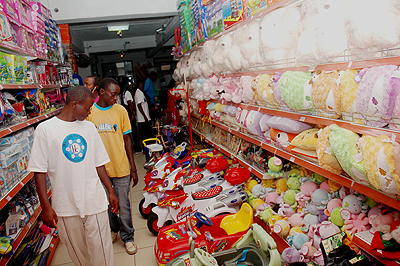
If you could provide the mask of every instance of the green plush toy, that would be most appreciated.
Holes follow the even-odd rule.
[[[281,93],[282,98],[285,103],[291,108],[296,111],[306,111],[310,113],[315,113],[315,107],[311,97],[312,85],[310,82],[312,76],[310,72],[292,71],[287,71],[283,73],[279,80],[279,86]]]
[[[253,206],[253,202],[256,198],[254,196],[251,192],[247,192],[248,196],[248,204],[249,202],[250,206]]]
[[[299,179],[300,178],[294,177],[289,177],[287,181],[287,183],[286,183],[288,188],[294,190],[299,190],[301,185],[301,183]]]
[[[344,225],[344,221],[341,216],[341,213],[342,207],[338,207],[333,210],[329,219],[330,221],[339,227],[342,227]]]
[[[315,173],[314,172],[311,176],[311,177],[313,181],[314,182],[319,185],[325,181],[326,179],[325,177],[319,174]]]
[[[274,213],[272,209],[273,208],[268,208],[264,209],[260,214],[260,218],[266,223],[268,223],[269,219],[274,215]]]
[[[269,159],[268,162],[269,171],[267,173],[268,176],[275,177],[282,177],[284,173],[283,169],[282,171],[283,165],[282,160],[279,158],[274,156]]]
[[[295,198],[296,194],[297,194],[295,190],[287,190],[284,194],[283,199],[285,203],[289,205],[294,209],[298,208],[297,207],[297,202]]]
[[[331,149],[332,154],[336,157],[339,163],[345,172],[356,181],[364,185],[369,185],[367,178],[366,172],[362,158],[362,154],[360,152],[357,147],[357,142],[360,138],[359,135],[349,130],[340,127],[334,124],[330,125],[331,132],[329,138]]]

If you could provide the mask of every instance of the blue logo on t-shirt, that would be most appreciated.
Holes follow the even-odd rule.
[[[107,123],[102,123],[104,124],[101,124],[96,128],[100,131],[117,131],[117,124],[112,125]]]
[[[87,143],[86,141],[81,135],[77,134],[69,134],[64,140],[62,144],[62,149],[63,153],[68,160],[74,163],[78,163],[83,161],[85,158],[86,153],[87,149]]]

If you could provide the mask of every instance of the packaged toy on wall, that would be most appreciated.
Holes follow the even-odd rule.
[[[0,11],[0,26],[1,24],[0,31],[0,41],[7,43],[13,42],[12,41],[12,37],[9,23],[6,16],[2,13]]]
[[[222,5],[224,24],[224,28],[225,30],[230,28],[235,25],[239,22],[245,19],[244,6],[242,0],[220,0],[222,1]]]
[[[246,19],[249,18],[250,18],[260,12],[266,8],[267,8],[267,0],[244,0],[244,10]]]
[[[13,70],[16,84],[24,84],[26,76],[27,66],[27,60],[26,58],[14,55],[12,55]]]
[[[8,84],[12,82],[13,75],[12,70],[12,59],[11,55],[5,54],[7,53],[0,52],[0,79],[2,84]]]
[[[202,15],[203,13],[202,22],[206,22],[207,33],[209,38],[223,31],[224,29],[223,15],[222,6],[221,0],[203,0],[202,2],[201,0]]]

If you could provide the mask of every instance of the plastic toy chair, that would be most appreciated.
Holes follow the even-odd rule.
[[[253,210],[251,206],[247,203],[243,203],[240,210],[236,214],[230,215],[227,216],[223,218],[220,224],[220,227],[225,230],[225,232],[229,235],[236,234],[236,233],[245,231],[250,228],[253,222]]]
[[[162,152],[163,150],[163,145],[159,144],[162,142],[159,139],[155,138],[150,138],[142,141],[144,148],[146,159],[147,160],[153,153],[158,152]],[[149,141],[154,141],[157,143],[150,144],[146,144],[147,142],[151,142]]]

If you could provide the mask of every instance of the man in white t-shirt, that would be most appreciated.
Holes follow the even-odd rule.
[[[57,227],[61,240],[67,247],[69,255],[75,265],[114,265],[114,256],[107,210],[109,200],[113,212],[118,212],[118,200],[112,186],[104,165],[110,161],[105,148],[97,130],[93,123],[85,120],[89,114],[94,101],[94,95],[85,87],[79,86],[69,90],[65,106],[59,115],[38,125],[35,134],[28,171],[34,172],[36,185],[42,209],[42,222],[49,227]],[[51,206],[47,197],[46,172],[50,179],[52,194],[52,202]],[[109,196],[108,201],[103,185],[107,189]]]
[[[145,96],[143,91],[144,87],[144,83],[142,81],[138,81],[138,88],[136,91],[135,95],[136,113],[136,117],[138,125],[139,132],[141,137],[142,137],[142,140],[145,139],[153,137],[151,133],[152,132],[151,123],[151,119],[149,114],[149,110],[148,103]]]

